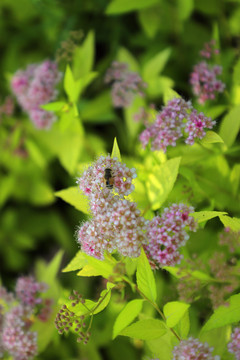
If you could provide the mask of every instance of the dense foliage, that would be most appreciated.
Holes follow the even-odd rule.
[[[0,75],[0,246],[1,281],[0,286],[0,358],[17,360],[38,359],[143,359],[178,360],[213,359],[240,360],[240,159],[239,131],[240,127],[240,4],[238,0],[90,0],[86,1],[36,0],[1,0],[0,5]]]

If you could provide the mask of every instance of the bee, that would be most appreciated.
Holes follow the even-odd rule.
[[[112,169],[108,168],[107,167],[104,171],[104,177],[106,186],[108,189],[112,189],[113,187],[114,181],[114,177],[112,171]]]

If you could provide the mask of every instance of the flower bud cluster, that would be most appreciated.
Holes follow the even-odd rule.
[[[119,108],[124,107],[129,107],[133,100],[135,94],[142,96],[144,96],[144,90],[147,86],[138,74],[134,72],[130,72],[128,69],[128,65],[120,62],[114,61],[111,66],[108,70],[105,77],[105,83],[113,82],[112,89],[111,94],[112,92],[112,99],[114,106]]]
[[[200,104],[204,104],[206,100],[210,99],[211,100],[215,99],[216,93],[220,93],[224,91],[226,85],[222,81],[217,79],[217,75],[221,75],[222,71],[222,67],[218,65],[209,65],[206,61],[202,61],[195,65],[193,71],[190,76],[190,83],[192,86],[193,93],[198,97],[198,101]],[[200,53],[203,58],[210,59],[213,54],[218,54],[219,50],[214,48],[215,44],[214,42],[210,42],[205,44],[204,49]]]
[[[179,248],[185,244],[189,237],[186,231],[186,226],[192,231],[196,231],[197,224],[193,217],[189,215],[194,209],[184,204],[172,204],[169,208],[165,208],[161,216],[154,217],[149,223],[147,227],[147,231],[148,245],[145,247],[147,255],[151,262],[151,266],[157,268],[164,266],[173,266],[180,263],[182,257],[179,252]]]
[[[99,259],[103,259],[105,250],[111,253],[116,250],[124,256],[135,257],[139,256],[141,246],[147,242],[145,234],[147,222],[144,218],[140,216],[140,212],[137,208],[136,203],[128,201],[123,197],[130,194],[134,188],[132,181],[136,176],[135,169],[129,169],[115,158],[101,156],[98,160],[83,173],[82,177],[78,179],[78,183],[81,190],[89,197],[91,210],[93,217],[90,221],[84,223],[78,230],[78,240],[83,251],[90,255]]]
[[[228,351],[233,354],[235,355],[236,360],[240,359],[240,328],[238,327],[236,328],[235,328],[231,335],[231,340],[228,344]]]
[[[186,340],[182,340],[178,345],[174,347],[172,360],[193,360],[200,359],[205,360],[203,359],[210,360],[220,360],[220,358],[218,355],[214,356],[212,354],[213,348],[210,348],[208,344],[206,343],[202,343],[197,339],[191,337]]]
[[[154,123],[149,123],[144,131],[140,135],[140,140],[144,148],[151,140],[151,151],[159,150],[166,151],[167,146],[176,146],[177,140],[186,134],[187,136],[185,143],[192,145],[196,138],[201,139],[206,135],[205,130],[206,128],[210,129],[215,125],[215,121],[212,121],[211,118],[207,117],[202,113],[198,113],[193,107],[190,101],[187,102],[180,98],[174,98],[169,101],[166,106],[163,107],[161,112],[158,113]]]
[[[7,291],[4,287],[0,287],[0,302],[3,304],[0,308],[0,353],[5,353],[17,360],[29,360],[34,358],[37,354],[37,333],[32,331],[31,328],[33,321],[35,315],[42,321],[47,321],[52,310],[51,308],[52,300],[45,298],[43,300],[40,293],[46,291],[47,287],[46,283],[39,283],[35,281],[33,277],[20,277],[17,282],[15,291],[16,295],[7,292]]]
[[[19,70],[14,74],[11,82],[12,90],[16,97],[19,104],[28,114],[35,126],[39,129],[46,128],[50,128],[52,124],[55,120],[55,116],[52,112],[46,111],[40,108],[40,105],[46,104],[55,99],[58,93],[56,86],[59,82],[62,76],[62,74],[58,71],[56,63],[48,60],[40,64],[33,64],[28,66],[25,71],[23,70]]]
[[[55,325],[59,333],[59,334],[63,334],[64,332],[68,333],[68,331],[72,328],[77,336],[78,336],[77,341],[79,342],[83,341],[85,345],[89,340],[90,335],[89,329],[86,329],[85,316],[83,315],[79,315],[81,316],[76,315],[74,311],[70,311],[67,306],[68,305],[63,305],[57,315],[55,321]],[[73,301],[72,302],[71,306],[74,307],[78,305],[79,303],[84,304],[85,302],[81,294],[80,294],[75,290],[74,290],[72,295],[69,296],[69,300]]]

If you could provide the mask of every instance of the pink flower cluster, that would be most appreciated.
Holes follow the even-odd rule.
[[[206,343],[202,343],[197,339],[191,337],[186,340],[182,340],[179,345],[175,346],[173,352],[173,356],[172,360],[220,360],[220,357],[217,355],[213,356],[212,353],[213,349],[209,347],[210,346]]]
[[[124,107],[129,107],[133,100],[135,94],[142,96],[144,96],[144,90],[147,86],[138,74],[134,72],[129,72],[127,64],[114,61],[111,66],[108,70],[105,77],[105,83],[113,82],[112,89],[112,98],[114,106],[119,108]]]
[[[40,108],[40,105],[46,104],[55,99],[58,93],[56,86],[59,82],[62,76],[61,72],[58,71],[57,64],[54,62],[47,60],[40,64],[33,64],[28,66],[26,70],[19,70],[14,74],[11,82],[12,90],[16,97],[18,102],[25,112],[26,111],[37,128],[41,129],[44,128],[50,128],[52,124],[55,120],[55,116],[52,112],[46,111]]]
[[[2,304],[0,307],[0,355],[6,353],[17,360],[29,360],[34,358],[37,354],[37,333],[32,331],[31,328],[35,315],[42,321],[46,321],[48,319],[51,312],[52,299],[42,299],[41,293],[47,290],[47,285],[44,283],[39,283],[35,281],[33,277],[20,277],[17,282],[15,290],[16,298],[13,293],[8,293],[4,287],[0,287],[0,301]]]
[[[240,231],[236,232],[232,231],[229,227],[226,227],[222,233],[220,235],[220,239],[219,244],[223,246],[227,246],[229,250],[230,253],[238,252],[237,251],[239,247],[240,237]]]
[[[209,59],[215,55],[219,54],[219,49],[216,48],[216,41],[214,40],[212,40],[204,44],[204,48],[200,51],[200,55],[204,58],[205,58]]]
[[[179,252],[179,248],[185,244],[189,237],[186,231],[187,225],[191,231],[196,231],[197,224],[193,217],[188,215],[194,211],[193,207],[190,207],[184,204],[172,204],[169,208],[165,208],[161,216],[154,217],[149,223],[147,227],[147,231],[148,245],[145,247],[147,255],[153,268],[158,268],[164,266],[173,266],[176,264],[180,263],[182,257]]]
[[[24,305],[28,305],[32,307],[34,307],[42,303],[42,300],[41,293],[47,291],[48,287],[46,283],[42,283],[36,282],[34,278],[30,276],[24,276],[26,277],[22,277],[18,278],[16,285],[16,294],[18,298]]]
[[[158,114],[154,123],[149,123],[144,131],[140,135],[140,140],[144,148],[151,140],[151,148],[153,151],[158,150],[166,151],[167,146],[176,146],[176,141],[184,135],[184,132],[187,136],[185,143],[192,145],[196,138],[201,139],[205,136],[205,128],[211,129],[215,125],[215,121],[212,121],[211,118],[207,117],[202,113],[198,113],[193,107],[190,101],[187,102],[180,98],[174,98],[167,103]]]
[[[198,97],[198,101],[200,104],[204,104],[206,100],[210,99],[211,100],[215,99],[216,93],[220,93],[224,91],[226,85],[222,81],[217,79],[217,75],[221,75],[222,71],[222,67],[218,65],[209,65],[206,61],[202,61],[195,65],[193,71],[190,76],[190,84],[192,85],[193,93]],[[200,52],[201,56],[210,59],[213,54],[218,54],[219,50],[214,48],[214,42],[210,42],[205,45],[204,49]]]
[[[29,330],[31,324],[30,319],[31,315],[31,311],[22,305],[14,307],[5,315],[2,337],[3,348],[15,359],[20,360],[29,360],[34,358],[37,354],[37,333]]]
[[[133,191],[134,187],[132,181],[136,176],[135,169],[129,169],[115,158],[101,156],[98,160],[83,173],[82,177],[78,179],[78,183],[81,190],[89,197],[91,210],[93,215],[92,219],[81,226],[78,231],[78,240],[83,251],[90,255],[100,259],[104,259],[104,251],[112,252],[116,249],[121,255],[132,257],[136,257],[140,255],[140,249],[143,244],[146,244],[146,238],[145,233],[147,222],[140,214],[136,204],[125,199],[124,196],[128,195]],[[111,176],[111,187],[106,186],[106,168],[108,176]]]
[[[228,351],[233,354],[235,355],[236,360],[239,360],[240,358],[240,328],[238,327],[236,328],[235,328],[231,335],[231,342],[228,343]]]

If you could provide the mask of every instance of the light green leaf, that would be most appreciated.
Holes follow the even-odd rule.
[[[212,106],[204,111],[205,115],[212,118],[213,119],[215,119],[224,113],[228,108],[226,105],[214,105],[216,106]]]
[[[146,343],[151,352],[154,354],[154,358],[157,358],[163,360],[172,360],[172,351],[175,344],[176,346],[176,339],[175,337],[169,329],[167,329],[166,333],[162,336],[160,338],[148,340]]]
[[[142,305],[144,300],[140,299],[136,299],[129,302],[120,313],[115,321],[113,328],[113,339],[125,328],[131,323],[140,312],[142,309]]]
[[[89,214],[90,212],[89,206],[89,202],[88,198],[84,194],[80,192],[79,188],[77,186],[73,186],[66,189],[65,189],[55,192],[55,196],[59,197],[66,202],[73,206],[78,210],[86,214]]]
[[[236,196],[238,192],[240,180],[240,164],[235,164],[232,169],[230,176],[230,179],[232,187],[232,192],[234,196]]]
[[[151,78],[151,79],[147,81],[148,85],[146,89],[147,94],[152,97],[157,97],[164,94],[169,88],[173,88],[174,86],[174,80],[166,76],[157,76],[159,77]]]
[[[216,280],[207,274],[203,272],[198,270],[193,270],[195,271],[191,271],[191,277],[202,281],[205,282],[211,282]],[[188,274],[189,277],[189,271],[187,270],[183,270],[179,271],[179,268],[175,267],[168,266],[164,266],[163,269],[167,271],[177,278],[181,278]]]
[[[159,15],[160,11],[160,7],[152,7],[142,10],[141,9],[138,13],[138,18],[141,25],[144,31],[149,38],[153,38],[156,34],[160,26]]]
[[[110,111],[112,111],[112,104],[111,97],[109,91],[105,92],[104,92],[92,100],[86,102],[82,105],[81,103],[80,106],[80,110],[79,108],[81,118],[84,120],[86,119],[88,122],[92,120],[93,120],[97,122],[101,122],[105,120],[109,121],[114,119],[114,114]],[[111,116],[110,120],[109,116]]]
[[[189,332],[190,328],[190,324],[189,313],[190,312],[186,311],[183,316],[180,320],[178,324],[176,325],[175,329],[177,333],[183,339],[187,339]]]
[[[82,251],[78,251],[74,258],[70,261],[70,263],[61,271],[64,272],[68,272],[78,270],[84,267],[87,263],[88,262]]]
[[[232,219],[231,217],[224,215],[220,216],[219,217],[221,221],[224,225],[225,227],[229,227],[231,230],[236,232],[240,231],[240,219],[238,218],[233,217]]]
[[[50,186],[49,183],[39,179],[39,181],[34,181],[36,182],[32,183],[31,192],[29,192],[29,200],[34,204],[39,206],[40,205],[45,205],[53,203],[55,199],[54,200],[54,195],[53,190]]]
[[[29,138],[27,138],[24,143],[27,150],[30,156],[33,160],[39,167],[43,169],[46,165],[46,160],[42,152],[37,145],[37,143]]]
[[[240,106],[236,106],[231,110],[229,112],[224,118],[222,121],[220,128],[220,135],[224,142],[228,147],[232,146],[238,134],[240,127]]]
[[[74,79],[72,71],[69,65],[67,65],[64,78],[64,89],[70,101],[75,101],[75,91],[76,83]]]
[[[115,136],[114,141],[112,151],[111,157],[113,158],[117,158],[119,162],[120,161],[121,163],[121,156],[117,141],[116,137]]]
[[[127,140],[131,142],[134,141],[131,139],[135,139],[139,134],[139,133],[141,126],[141,122],[134,121],[134,118],[135,114],[139,112],[139,109],[145,106],[145,101],[142,97],[138,96],[135,96],[130,106],[124,109],[124,117],[126,125],[127,131],[126,137],[128,136]]]
[[[149,174],[148,178],[146,182],[148,196],[150,201],[152,205],[152,210],[155,210],[161,207],[161,206],[167,198],[173,187],[177,177],[178,173],[179,165],[181,160],[180,156],[169,160],[159,166],[154,168],[154,173]]]
[[[199,223],[209,220],[215,217],[227,214],[226,212],[212,211],[199,211],[201,212],[196,212],[192,214],[191,214],[198,222]]]
[[[62,101],[58,101],[56,102],[52,102],[42,105],[40,105],[41,108],[47,111],[52,111],[56,112],[61,111],[66,105],[67,107],[67,103]]]
[[[240,294],[238,294],[230,297],[227,301],[229,305],[227,306],[222,305],[215,310],[213,314],[203,327],[201,333],[207,332],[208,331],[212,329],[214,329],[230,324],[237,323],[240,319]]]
[[[204,343],[207,342],[209,346],[214,348],[214,350],[213,355],[217,354],[217,355],[221,356],[224,354],[231,330],[231,326],[230,325],[226,325],[226,326],[221,327],[204,332],[200,333],[199,340]],[[228,359],[230,360],[230,358],[225,358],[224,356],[224,359]]]
[[[92,70],[94,61],[95,51],[95,36],[93,31],[90,31],[81,46],[76,47],[73,58],[73,73],[76,79],[82,78],[84,77]]]
[[[235,84],[240,85],[240,59],[238,59],[238,60],[234,67],[233,74],[233,80]]]
[[[11,194],[14,189],[15,185],[15,180],[13,176],[1,176],[0,181],[0,189],[1,187],[0,196],[0,205],[3,206],[5,202],[6,202],[8,198]]]
[[[157,294],[156,287],[155,279],[148,260],[143,249],[141,249],[141,254],[138,260],[136,278],[137,276],[137,285],[140,291],[150,300],[154,302],[156,301]]]
[[[126,0],[113,0],[108,6],[105,12],[107,15],[111,15],[120,14],[145,8],[147,8],[154,4],[155,4],[160,0],[130,0],[132,1]]]
[[[182,20],[186,20],[191,14],[194,9],[194,0],[178,0],[177,3],[179,18]]]
[[[178,324],[181,319],[185,314],[190,306],[191,305],[181,302],[177,301],[173,301],[166,304],[163,309],[164,314],[166,318],[166,323],[169,328],[171,328]]]
[[[103,259],[105,260],[100,260],[88,255],[83,253],[84,256],[87,260],[87,268],[90,271],[92,271],[92,275],[95,276],[101,276],[107,279],[112,275],[114,266],[117,264],[113,262],[110,262],[108,258]],[[76,275],[80,276],[92,276],[87,273],[87,270],[85,271],[81,271]],[[94,273],[93,271],[92,269],[94,269]]]
[[[143,71],[142,73],[144,81],[149,82],[149,80],[156,78],[158,76],[165,66],[171,54],[171,48],[167,48],[162,51],[158,53],[149,60],[143,67]]]
[[[107,285],[107,289],[104,289],[101,293],[99,298],[97,302],[94,302],[90,300],[86,299],[85,304],[87,308],[91,309],[91,313],[93,314],[97,314],[104,310],[107,306],[111,298],[111,289],[115,287],[115,284],[113,284],[110,282],[108,282]]]
[[[117,59],[120,63],[121,62],[128,64],[130,70],[133,71],[139,72],[139,65],[136,59],[126,48],[122,47],[118,50]]]
[[[203,145],[213,143],[224,143],[224,142],[220,136],[216,133],[213,131],[207,131],[205,136],[201,141],[201,142]]]
[[[146,319],[144,320],[140,320],[121,331],[120,335],[126,336],[137,339],[145,340],[149,340],[158,338],[162,336],[166,333],[166,328],[165,324],[161,321],[156,319]]]
[[[168,88],[164,91],[163,98],[164,105],[168,105],[166,104],[171,100],[175,98],[181,98],[181,97],[177,92],[170,88]]]
[[[49,264],[45,263],[45,261],[39,261],[36,266],[36,272],[38,281],[46,282],[49,285],[50,291],[53,290],[56,283],[56,277],[60,269],[60,267],[63,255],[63,251],[61,249],[54,257]]]

